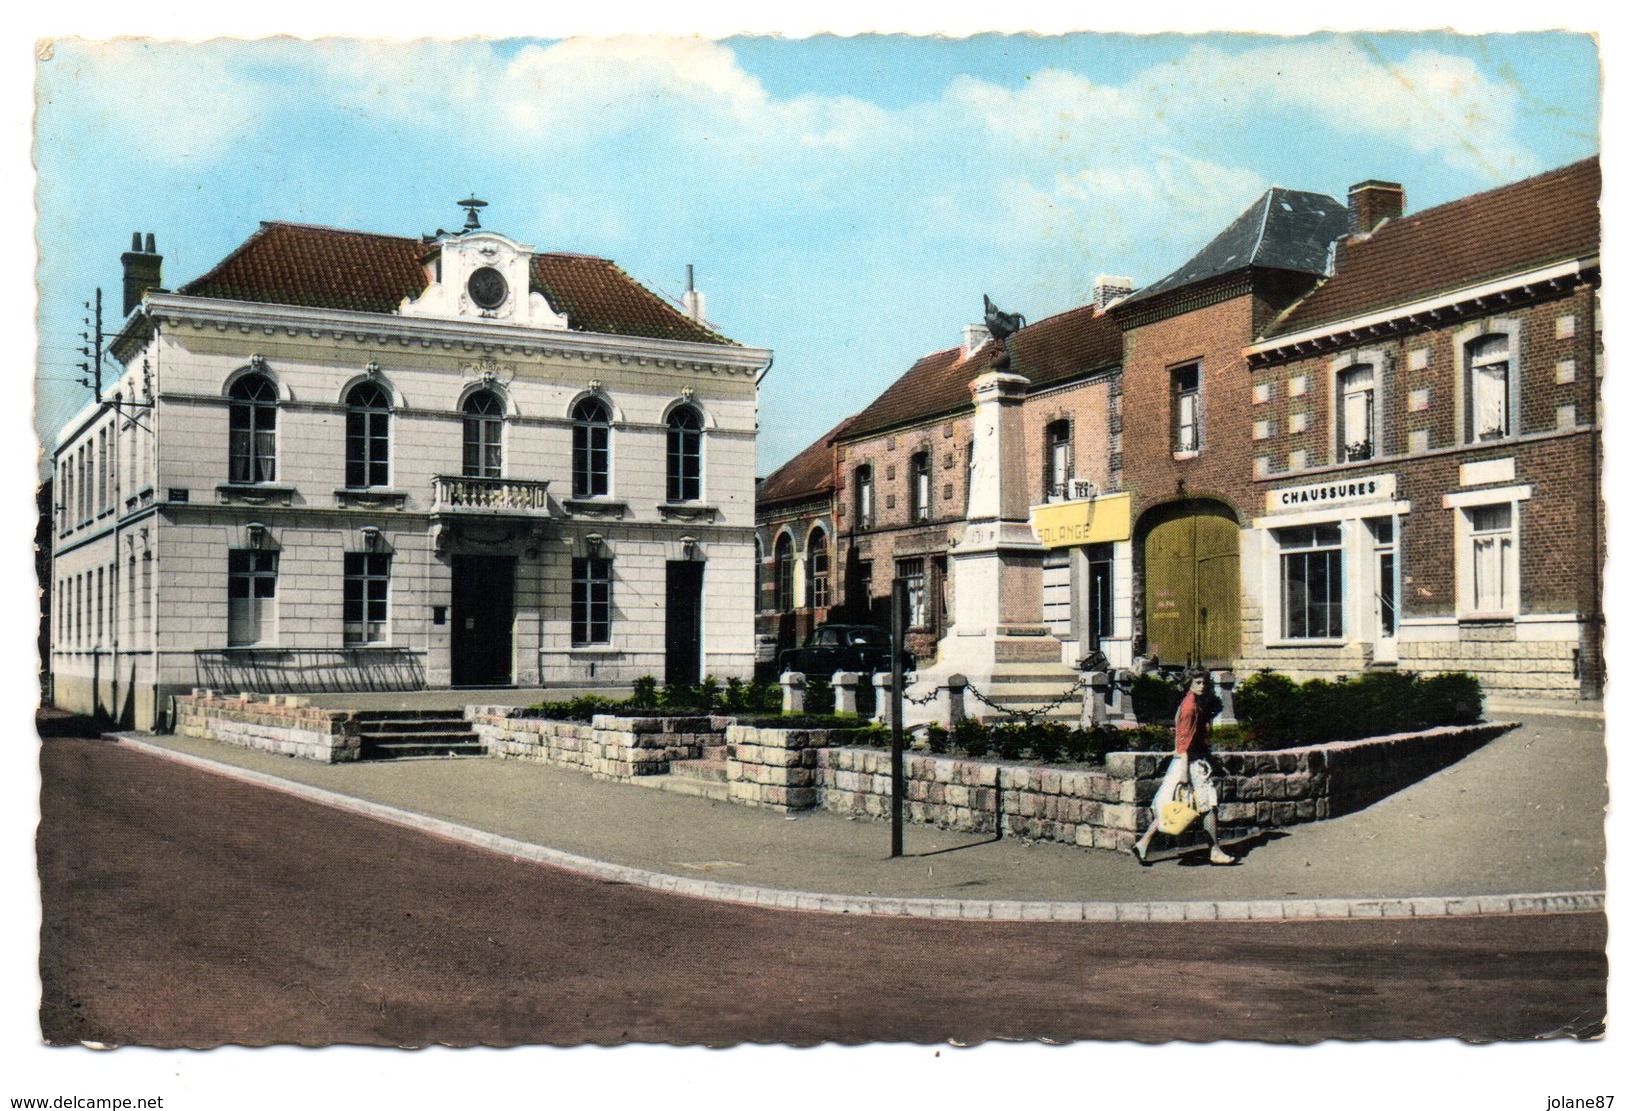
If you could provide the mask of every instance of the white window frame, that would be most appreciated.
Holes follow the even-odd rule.
[[[341,614],[343,630],[343,644],[347,647],[362,647],[388,644],[390,640],[390,620],[393,609],[392,600],[392,586],[394,563],[392,553],[382,552],[345,552],[344,574],[345,606],[347,607],[351,581],[360,585],[360,622],[347,621],[348,614]],[[374,622],[368,617],[372,604],[380,601],[383,606],[383,620]],[[359,571],[351,572],[349,556],[360,556]],[[382,583],[382,599],[375,597],[372,584]],[[384,569],[381,573],[371,568],[374,561],[381,561]]]
[[[1444,507],[1455,511],[1456,552],[1455,565],[1456,589],[1456,614],[1458,619],[1509,620],[1521,615],[1521,503],[1532,497],[1532,485],[1520,485],[1464,491],[1443,496]],[[1474,581],[1475,565],[1473,509],[1502,505],[1510,505],[1510,523],[1509,566],[1503,593],[1514,603],[1511,609],[1485,610],[1476,605]]]
[[[926,565],[925,556],[898,558],[895,565],[897,576],[905,580],[905,592],[907,616],[907,628],[913,630],[928,628]]]
[[[1457,442],[1463,444],[1496,444],[1516,438],[1520,433],[1521,361],[1521,321],[1515,318],[1497,317],[1478,322],[1455,333],[1453,337],[1457,369],[1454,394],[1456,413],[1455,419]],[[1500,333],[1507,337],[1506,380],[1506,427],[1501,436],[1489,440],[1480,436],[1477,429],[1478,420],[1473,402],[1476,381],[1469,348],[1477,341]]]
[[[279,552],[272,550],[247,548],[229,550],[228,559],[227,645],[233,647],[277,644],[277,580],[279,573]],[[231,563],[238,554],[246,557],[247,568],[240,570],[232,568]],[[253,625],[257,635],[250,639],[242,636],[238,630],[249,624]],[[270,593],[262,595],[258,591],[259,583],[270,581]],[[234,589],[239,580],[246,585],[246,593],[239,596]]]
[[[1344,521],[1329,521],[1308,525],[1293,526],[1272,531],[1272,540],[1276,550],[1278,605],[1278,638],[1288,644],[1345,643],[1350,633],[1348,614],[1349,543]],[[1301,555],[1337,551],[1336,601],[1337,630],[1331,633],[1295,635],[1289,631],[1289,613],[1284,600],[1288,582],[1285,566],[1287,560]],[[1318,537],[1309,545],[1287,547],[1281,543],[1281,532],[1300,530],[1336,530],[1336,543],[1325,543]]]
[[[1366,348],[1345,353],[1332,360],[1328,368],[1328,394],[1332,411],[1328,422],[1329,448],[1328,458],[1341,463],[1359,464],[1379,459],[1385,455],[1383,448],[1385,425],[1383,417],[1386,399],[1385,387],[1389,374],[1389,357],[1383,350]],[[1347,427],[1345,401],[1345,378],[1348,373],[1363,368],[1369,368],[1371,375],[1369,394],[1370,414],[1368,432],[1370,452],[1364,459],[1350,459],[1346,451]]]
[[[1173,456],[1180,459],[1195,457],[1201,453],[1204,441],[1202,393],[1204,376],[1202,363],[1198,360],[1169,367],[1169,377],[1173,410]],[[1176,387],[1178,377],[1188,372],[1194,377],[1194,388],[1187,390]],[[1189,422],[1186,421],[1185,403],[1189,398],[1191,410]],[[1188,427],[1191,433],[1188,440],[1184,433]]]

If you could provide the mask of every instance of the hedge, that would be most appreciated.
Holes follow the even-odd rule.
[[[1439,726],[1468,724],[1480,720],[1481,690],[1476,677],[1460,672],[1423,677],[1411,672],[1375,671],[1334,681],[1311,680],[1300,685],[1287,676],[1266,670],[1245,679],[1235,690],[1234,709],[1248,741],[1266,749],[1415,731]]]

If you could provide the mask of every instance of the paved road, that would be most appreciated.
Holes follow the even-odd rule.
[[[971,923],[801,914],[712,903],[575,876],[357,817],[107,743],[55,738],[42,745],[42,1028],[48,1041],[201,1046],[223,1043],[502,1044],[967,1041],[1001,1038],[1193,1040],[1442,1037],[1493,1039],[1594,1031],[1605,1009],[1605,924],[1600,914],[1276,923]]]

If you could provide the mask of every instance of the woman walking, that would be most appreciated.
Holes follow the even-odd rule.
[[[1213,695],[1210,674],[1198,668],[1188,674],[1188,689],[1176,713],[1174,726],[1175,754],[1152,802],[1152,822],[1132,849],[1142,866],[1149,866],[1152,862],[1146,856],[1153,838],[1159,831],[1164,804],[1173,800],[1176,788],[1183,784],[1190,787],[1191,803],[1201,816],[1203,830],[1211,845],[1209,860],[1214,865],[1233,865],[1238,861],[1221,848],[1218,837],[1217,802],[1209,744],[1210,724],[1219,700]]]

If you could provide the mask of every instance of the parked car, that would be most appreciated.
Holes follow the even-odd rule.
[[[815,630],[805,645],[783,651],[779,658],[779,670],[801,672],[809,678],[827,679],[837,671],[868,673],[889,670],[892,666],[892,654],[889,633],[875,625],[827,624]],[[912,670],[914,663],[912,656],[904,652],[904,669]]]

